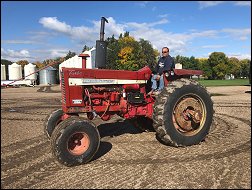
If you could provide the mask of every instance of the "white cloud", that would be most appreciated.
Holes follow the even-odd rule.
[[[225,53],[226,56],[230,58],[233,57],[234,57],[240,60],[244,59],[248,59],[251,60],[251,54],[237,53]],[[207,58],[214,52],[209,52],[207,56],[205,57]]]
[[[199,9],[202,9],[210,7],[216,6],[220,4],[227,3],[231,3],[236,6],[251,6],[251,1],[198,1],[199,5]]]
[[[215,49],[227,47],[226,45],[203,45],[205,46],[201,46],[201,48],[211,48]]]
[[[226,2],[224,1],[198,1],[199,5],[200,10],[201,9],[214,6],[215,6]]]
[[[27,40],[1,40],[1,43],[10,44],[32,44],[37,43],[35,41]]]
[[[166,33],[165,31],[156,29],[152,29],[146,30],[139,29],[131,33],[137,40],[141,38],[142,38],[151,42],[152,45],[153,43],[154,48],[158,49],[160,51],[163,46],[168,46],[171,50],[172,52],[177,51],[184,48],[187,40],[187,36],[174,34],[170,33]]]
[[[108,23],[105,24],[105,37],[108,36],[112,36],[114,33],[115,37],[119,37],[120,34],[125,32],[125,29],[126,25],[124,24],[120,24],[116,23],[116,21],[112,18],[114,17],[109,17],[107,18],[108,22]],[[94,26],[93,28],[93,32],[95,32],[95,39],[97,39],[97,34],[99,34],[98,31],[100,32],[101,21],[100,20],[98,21],[93,21]]]
[[[167,18],[168,16],[168,14],[161,14],[163,15],[158,15],[158,17],[163,18]]]
[[[40,23],[45,27],[59,32],[68,33],[71,31],[71,26],[66,24],[66,23],[58,21],[57,18],[58,17],[43,17],[39,20],[39,24]]]
[[[168,19],[164,18],[156,22],[148,23],[140,23],[132,22],[126,23],[124,28],[132,28],[133,30],[137,30],[141,29],[141,30],[145,29],[149,29],[149,28],[157,25],[161,25],[169,22]]]
[[[218,32],[219,31],[211,30],[199,32],[183,33],[175,33],[167,32],[163,30],[155,29],[150,27],[142,28],[144,27],[140,28],[136,28],[136,30],[129,33],[132,35],[137,39],[142,38],[149,41],[153,44],[153,47],[160,51],[162,47],[166,46],[170,48],[172,54],[176,55],[185,53],[187,50],[188,43],[197,38],[212,38],[217,36]]]
[[[83,26],[73,27],[69,25],[68,25],[64,22],[58,21],[56,17],[42,17],[39,22],[44,26],[44,27],[59,33],[61,33],[71,37],[73,39],[83,42],[89,46],[92,46],[99,37],[100,29],[100,21],[93,21],[93,27],[89,27]],[[105,27],[106,35],[108,36],[112,36],[113,34],[117,37],[121,34],[119,33],[124,33],[124,28],[125,26],[121,24],[117,24],[113,18],[109,17],[107,19],[109,23],[109,27]]]
[[[234,2],[234,5],[241,6],[251,6],[251,1],[238,1]]]
[[[196,31],[191,33],[190,35],[192,38],[203,37],[208,37],[206,38],[212,37],[216,37],[218,33],[218,31],[216,30],[205,30],[207,31],[197,32]]]
[[[152,11],[156,11],[157,9],[157,7],[155,5],[153,8],[152,6]]]
[[[24,49],[19,51],[9,49],[5,50],[4,48],[1,48],[1,59],[6,59],[12,61],[17,61],[22,59],[26,60],[31,58],[30,53],[29,51]]]
[[[42,61],[46,59],[51,59],[59,57],[63,57],[66,56],[69,50],[67,49],[58,49],[60,48],[52,49],[42,49],[27,51],[29,50],[20,50],[20,51],[8,49],[6,50],[3,48],[1,48],[1,59],[6,59],[11,61],[16,62],[20,60],[27,60],[30,62],[38,61]],[[33,56],[30,55],[32,54]]]
[[[147,23],[140,23],[132,22],[121,24],[116,23],[113,17],[108,17],[107,19],[109,23],[105,25],[105,37],[115,35],[115,37],[119,37],[120,34],[126,31],[131,31],[130,34],[137,38],[143,38],[152,42],[155,41],[154,45],[158,48],[161,48],[161,45],[157,45],[162,41],[163,37],[160,36],[166,36],[166,32],[152,28],[155,26],[164,24],[169,22],[167,18],[163,18],[155,22]],[[56,17],[44,17],[40,19],[40,22],[44,27],[59,33],[69,36],[73,39],[77,40],[81,42],[85,42],[86,45],[91,46],[95,45],[95,41],[99,38],[100,26],[100,20],[96,21],[92,21],[93,23],[92,27],[81,26],[75,27],[68,25],[64,22],[58,21]],[[171,39],[168,36],[167,42],[173,42],[172,44],[184,44],[182,41]],[[157,37],[153,38],[157,40],[152,40],[153,35]],[[174,46],[179,47],[179,45]]]
[[[160,50],[164,46],[170,47],[172,53],[177,54],[183,54],[187,49],[188,44],[195,39],[202,38],[206,39],[219,37],[220,33],[225,33],[234,37],[240,40],[246,40],[251,33],[251,29],[236,29],[228,28],[220,30],[207,30],[203,31],[191,30],[186,33],[175,33],[167,32],[163,30],[155,28],[154,27],[158,25],[162,25],[170,22],[165,17],[168,15],[160,15],[161,19],[155,22],[145,23],[130,22],[121,24],[116,22],[113,17],[108,17],[108,23],[105,24],[105,38],[114,34],[116,38],[122,33],[129,30],[131,35],[137,40],[141,38],[150,41],[154,48]],[[83,26],[73,27],[63,22],[58,21],[56,17],[42,17],[45,19],[39,19],[45,21],[50,21],[48,22],[43,22],[43,26],[56,32],[67,35],[76,40],[80,42],[85,42],[86,45],[91,46],[95,46],[95,41],[99,38],[100,26],[100,20],[92,21],[93,26],[89,27]],[[60,55],[60,53],[55,52],[51,55]],[[220,48],[222,46],[216,46],[216,48]],[[56,24],[52,27],[52,23]],[[206,46],[202,48],[208,48]]]
[[[135,3],[136,5],[141,7],[142,8],[146,7],[146,6],[148,3],[148,1],[141,1],[143,2],[139,2]]]
[[[62,48],[52,48],[48,49],[39,49],[31,51],[35,54],[36,54],[36,59],[42,61],[46,59],[51,59],[59,57],[65,57],[69,51],[69,50],[70,49]],[[75,51],[71,50],[70,51],[74,52]],[[78,53],[77,51],[76,53]]]
[[[230,57],[234,57],[240,60],[244,59],[248,59],[251,60],[251,54],[247,54],[237,53],[232,53],[225,55],[230,58]]]
[[[221,32],[227,33],[234,39],[242,40],[243,41],[248,39],[251,35],[251,28],[240,29],[226,28],[227,29],[222,29]]]
[[[105,38],[113,35],[114,34],[116,38],[122,33],[129,31],[131,36],[138,40],[141,38],[150,41],[154,48],[160,51],[163,46],[168,46],[171,50],[171,54],[174,56],[184,54],[190,50],[192,53],[193,49],[190,47],[194,40],[197,40],[198,38],[207,39],[219,38],[221,34],[228,34],[224,37],[230,37],[240,40],[247,40],[251,35],[251,28],[240,29],[226,28],[219,30],[210,30],[200,31],[193,29],[183,33],[178,33],[166,32],[165,30],[159,29],[155,26],[167,24],[169,22],[167,18],[164,18],[168,15],[163,15],[160,19],[154,22],[146,23],[129,22],[127,23],[117,23],[112,16],[106,19],[110,22],[105,24]],[[99,39],[100,27],[100,20],[92,21],[93,26],[89,27],[85,26],[79,26],[75,27],[60,21],[55,17],[44,17],[40,19],[40,23],[46,28],[51,30],[51,32],[34,32],[38,36],[48,36],[49,33],[52,33],[51,38],[60,34],[66,35],[75,41],[76,45],[75,49],[80,49],[80,44],[85,44],[91,47],[95,45],[95,41]],[[63,56],[65,56],[69,50],[79,53],[73,49],[63,48],[56,48],[54,44],[49,44],[42,50],[31,50],[30,52],[26,50],[7,50],[1,49],[1,57],[13,59],[37,59],[41,60]],[[4,40],[5,43],[29,43],[33,41],[17,40]],[[210,45],[206,44],[200,48],[222,48],[226,45]],[[32,58],[30,53],[34,54]]]
[[[58,57],[63,57],[67,55],[68,51],[66,50],[60,50],[56,49],[54,50],[50,50],[50,53],[51,57],[55,58]]]
[[[43,43],[50,38],[52,38],[58,35],[57,34],[56,32],[52,32],[38,31],[28,31],[29,39],[33,40],[31,41],[35,41],[35,42],[40,44]]]

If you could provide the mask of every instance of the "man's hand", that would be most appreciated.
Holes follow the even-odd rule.
[[[159,81],[160,79],[160,75],[157,75],[156,80]]]

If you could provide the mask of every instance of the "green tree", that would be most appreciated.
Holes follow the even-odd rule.
[[[226,64],[223,62],[220,63],[213,68],[213,70],[216,74],[216,79],[224,79],[226,74],[228,74],[228,64]]]
[[[36,61],[32,64],[36,65],[37,70],[38,69],[42,69],[41,68],[45,67],[45,64],[44,64],[39,61]]]
[[[106,67],[108,69],[116,69],[117,62],[115,62],[119,59],[118,55],[120,48],[119,49],[119,44],[117,38],[116,40],[113,34],[112,37],[107,38],[106,42],[107,42],[108,46],[107,44],[107,53],[106,62],[107,60]]]
[[[30,63],[26,60],[20,60],[16,62],[18,64],[22,66],[23,69],[25,65],[26,65]]]
[[[119,43],[119,47],[120,49],[118,54],[119,60],[115,61],[117,62],[116,68],[119,70],[137,70],[141,68],[141,65],[139,65],[138,60],[141,49],[139,44],[134,38],[130,36],[126,36],[126,37],[119,38],[118,43]]]
[[[135,63],[133,51],[135,50],[131,47],[127,46],[123,48],[122,48],[119,53],[118,55],[120,59],[117,61],[118,65],[117,66],[119,70],[136,70],[138,69],[138,65]]]
[[[189,59],[189,68],[194,70],[198,70],[198,65],[199,63],[197,59],[193,56],[192,55]]]
[[[20,60],[16,62],[18,65],[21,65],[22,70],[22,74],[24,77],[24,66],[30,63],[26,60]]]
[[[75,56],[77,54],[74,52],[69,51],[65,57],[65,61],[66,60],[70,58]]]
[[[178,55],[176,56],[174,61],[176,62],[174,63],[178,63],[182,64],[182,68],[185,69],[190,69],[190,59],[187,57]]]
[[[123,34],[122,33],[119,35],[119,39],[123,38]]]
[[[123,37],[127,37],[130,36],[128,31],[126,31],[123,36]]]
[[[53,67],[58,70],[59,70],[59,65],[65,60],[64,57],[58,57],[54,59],[53,62],[54,64],[51,66]]]
[[[228,75],[228,59],[224,53],[222,52],[214,52],[209,56],[208,60],[210,67],[211,65],[212,70],[212,74],[211,78],[214,79],[224,79],[224,77],[227,73]]]
[[[13,62],[5,59],[1,59],[1,64],[7,66],[12,64]]]
[[[207,79],[210,79],[212,76],[212,69],[209,64],[208,61],[208,59],[206,58],[199,58],[197,59],[198,61],[198,69],[203,71],[203,77]]]
[[[84,46],[82,50],[82,53],[86,51],[89,51],[91,48],[85,45]]]
[[[158,60],[157,59],[159,54],[158,50],[153,49],[153,48],[150,42],[146,40],[142,39],[139,40],[139,44],[141,48],[141,50],[139,56],[139,61],[140,67],[143,67],[148,65],[152,70],[155,68],[155,64],[156,65]]]
[[[234,78],[240,77],[240,73],[241,67],[240,61],[236,58],[234,57],[230,57],[232,58],[228,58],[228,71],[230,71],[226,74],[232,74],[236,77]]]
[[[114,36],[107,38],[106,43],[107,41],[107,61],[106,68],[110,69],[125,70],[138,70],[148,65],[152,70],[156,64],[158,60],[157,59],[159,54],[158,50],[154,49],[149,41],[142,39],[138,41],[136,41],[133,37],[129,35],[129,32],[125,32],[124,34],[120,34],[119,38],[117,40]]]
[[[149,66],[152,70],[156,64],[158,55],[159,55],[158,51],[154,49],[149,41],[142,39],[138,41],[137,41],[131,36],[128,35],[130,34],[126,32],[123,37],[118,39],[118,44],[119,49],[118,56],[119,59],[115,62],[117,63],[116,67],[117,69],[132,70],[138,70],[144,67],[145,66]]]
[[[243,77],[249,77],[250,67],[251,61],[248,59],[244,59],[240,61],[241,68],[240,72],[240,76]]]

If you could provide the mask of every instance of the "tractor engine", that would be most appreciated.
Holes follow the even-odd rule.
[[[125,118],[129,118],[134,117],[137,115],[147,115],[148,112],[147,103],[145,99],[145,90],[143,85],[142,92],[139,84],[125,84],[123,85],[114,85],[106,87],[107,86],[90,86],[84,89],[84,98],[85,106],[89,106],[98,108],[99,105],[101,111],[95,109],[96,111],[89,112],[87,115],[91,120],[96,113],[104,120],[108,120],[114,113]]]

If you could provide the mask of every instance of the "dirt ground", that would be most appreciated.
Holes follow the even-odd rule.
[[[81,189],[92,188],[119,188],[133,189],[142,188],[148,189],[171,188],[184,188],[231,189],[236,188],[247,189],[251,188],[251,86],[223,87],[211,87],[207,88],[212,95],[215,113],[211,130],[205,141],[198,145],[182,148],[169,147],[162,144],[155,138],[155,132],[142,132],[126,120],[116,117],[109,121],[105,122],[98,118],[93,121],[98,127],[102,138],[99,150],[92,161],[87,164],[74,167],[66,167],[60,164],[51,156],[50,143],[43,131],[43,122],[49,112],[61,107],[60,99],[61,99],[60,89],[57,85],[50,88],[34,87],[6,88],[1,90],[1,188],[21,189],[25,188],[34,189],[77,188]]]

